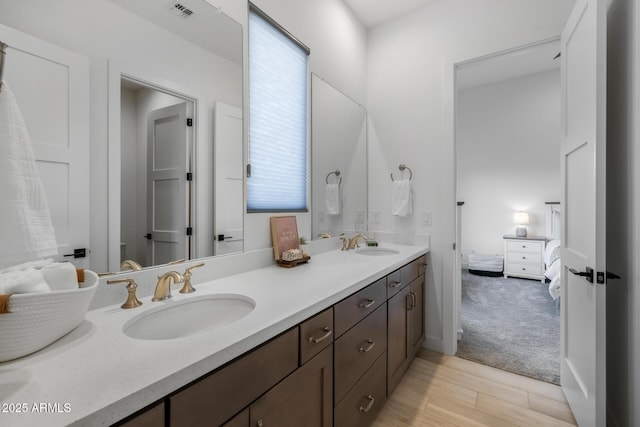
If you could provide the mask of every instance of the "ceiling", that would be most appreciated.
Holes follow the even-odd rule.
[[[365,27],[370,28],[403,15],[415,9],[422,7],[432,0],[344,0],[346,4],[350,7],[359,20]]]
[[[457,80],[457,88],[462,89],[492,83],[552,69],[560,67],[560,59],[552,60],[560,50],[560,43],[556,41],[493,55],[485,59],[471,62],[458,67]],[[407,14],[430,3],[433,0],[344,0],[362,24],[369,29]]]

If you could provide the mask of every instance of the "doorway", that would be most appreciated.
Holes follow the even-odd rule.
[[[559,40],[554,39],[462,63],[455,68],[455,141],[457,212],[457,256],[459,264],[455,267],[454,276],[457,286],[457,355],[502,369],[558,384],[560,376],[560,306],[549,291],[545,278],[544,250],[551,236],[547,236],[546,202],[560,200],[560,63],[554,58],[560,49]],[[514,216],[518,212],[528,214],[527,237],[516,236]],[[522,241],[535,250],[531,253],[510,253],[507,248]]]
[[[191,181],[188,177],[192,172],[192,156],[194,144],[194,133],[187,119],[193,117],[194,100],[182,97],[156,86],[152,86],[134,78],[122,76],[120,82],[121,194],[120,207],[120,262],[131,258],[143,267],[167,263],[173,261],[191,258],[192,243],[190,233],[192,218]]]

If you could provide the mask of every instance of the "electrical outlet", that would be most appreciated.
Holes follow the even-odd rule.
[[[423,211],[423,224],[426,225],[432,225],[432,211]]]
[[[380,210],[376,209],[372,209],[371,212],[371,220],[372,224],[380,224]]]

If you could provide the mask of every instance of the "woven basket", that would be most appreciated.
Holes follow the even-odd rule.
[[[19,294],[12,295],[8,302],[8,313],[0,314],[0,362],[11,360],[30,354],[47,346],[76,328],[84,319],[90,303],[97,288],[98,278],[97,274],[85,269],[85,280],[78,289]]]

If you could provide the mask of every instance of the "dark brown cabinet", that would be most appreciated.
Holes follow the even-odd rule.
[[[160,427],[165,425],[165,406],[164,401],[158,404],[137,414],[126,421],[117,425],[120,427]]]
[[[251,426],[306,427],[331,427],[333,418],[332,391],[333,368],[333,347],[329,346],[251,405],[249,410]]]
[[[388,300],[388,361],[387,365],[388,395],[392,393],[419,349],[425,340],[424,327],[424,290],[425,276],[421,275]]]

